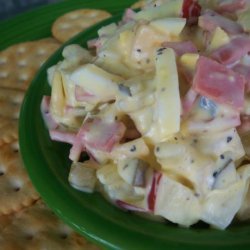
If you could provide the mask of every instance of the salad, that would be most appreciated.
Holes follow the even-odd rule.
[[[250,147],[250,2],[246,0],[223,0],[205,1],[183,0],[158,0],[146,2],[145,7],[137,12],[128,8],[119,24],[112,23],[98,30],[98,37],[88,42],[88,48],[83,48],[76,44],[66,46],[63,51],[64,59],[48,69],[48,81],[51,86],[51,96],[44,96],[41,105],[41,111],[52,140],[72,144],[68,157],[72,162],[69,174],[69,183],[75,188],[84,192],[100,192],[113,204],[123,209],[145,214],[187,227],[201,221],[220,229],[225,229],[234,220],[246,220],[250,218],[250,191],[249,187],[250,167],[249,163]]]

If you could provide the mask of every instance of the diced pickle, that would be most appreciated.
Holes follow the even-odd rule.
[[[71,167],[69,175],[69,181],[71,185],[72,186],[77,189],[85,192],[92,193],[94,190],[96,183],[97,180],[96,175],[96,170],[92,165],[90,162],[87,161],[82,163],[78,162],[72,164]]]

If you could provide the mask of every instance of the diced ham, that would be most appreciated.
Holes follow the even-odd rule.
[[[224,30],[228,33],[232,35],[239,34],[243,32],[243,30],[242,26],[234,21],[222,16],[215,12],[211,10],[206,10],[203,15],[202,14],[199,18],[199,22],[198,23],[201,28],[206,31],[212,32],[218,27],[219,27]]]
[[[185,116],[192,108],[198,96],[198,93],[197,92],[192,89],[194,88],[190,88],[182,100],[182,116]]]
[[[110,152],[115,144],[116,143],[120,141],[120,140],[123,136],[125,132],[125,127],[123,123],[119,122],[106,122],[102,120],[97,118],[97,119],[87,121],[84,126],[85,128],[84,142],[87,148],[88,147],[92,147],[98,150],[104,151],[106,152]]]
[[[200,94],[209,98],[219,103],[226,104],[236,109],[242,109],[244,105],[244,84],[245,86],[244,78],[239,74],[230,69],[226,68],[226,66],[222,65],[215,61],[202,56],[198,59],[196,71],[194,78],[193,85],[194,90]]]
[[[237,11],[243,10],[245,9],[247,4],[246,1],[247,0],[235,0],[227,1],[229,0],[224,0],[219,3],[217,8],[215,9],[220,13],[235,13]]]
[[[58,127],[58,123],[54,120],[50,112],[50,109],[49,111],[51,97],[49,96],[43,96],[41,104],[41,111],[43,118],[44,121],[48,129],[54,129]]]
[[[168,48],[172,48],[178,56],[180,56],[186,53],[197,53],[197,49],[194,44],[190,41],[185,41],[183,42],[164,42],[163,41],[162,46]]]
[[[239,60],[250,51],[250,38],[242,35],[231,40],[231,42],[225,45],[220,47],[211,53],[211,57],[221,63],[226,65],[230,65],[235,63]]]
[[[131,8],[127,8],[129,9],[126,9],[122,19],[122,23],[126,24],[127,23],[133,20],[134,20],[134,15],[135,17],[136,12],[134,12]]]
[[[148,208],[150,211],[154,211],[155,207],[156,198],[159,184],[162,176],[162,173],[155,171],[152,178],[151,188],[147,198],[148,204]]]
[[[93,99],[95,96],[91,93],[86,92],[81,86],[77,85],[75,85],[75,97],[77,101],[79,101],[88,102],[88,101]]]
[[[50,111],[49,110],[51,98],[50,96],[43,96],[42,99],[41,106],[41,110],[46,113]]]
[[[201,11],[201,7],[198,3],[198,1],[192,0],[185,0],[183,1],[182,12],[182,17],[187,18],[187,22],[188,24],[192,24],[197,23],[198,18],[200,15]]]
[[[246,82],[245,83],[246,85],[245,90],[246,92],[250,92],[250,65],[238,64],[232,68],[234,71],[240,74],[244,77]]]
[[[84,146],[82,138],[83,138],[84,134],[84,126],[82,126],[79,130],[76,136],[75,137],[74,141],[70,150],[69,159],[70,159],[75,162],[77,162],[79,160],[81,153],[81,152],[85,150],[85,146]]]
[[[93,118],[95,119],[88,118],[84,123],[78,132],[76,136],[72,147],[70,153],[70,159],[74,161],[78,159],[80,155],[83,150],[87,150],[94,149],[106,152],[111,152],[115,144],[119,142],[124,135],[126,129],[123,123],[117,121],[113,122],[108,122],[104,121],[99,118]]]
[[[51,139],[56,141],[63,142],[70,144],[73,144],[75,139],[76,135],[75,133],[63,131],[57,130],[50,129],[52,130],[49,130],[50,136]]]

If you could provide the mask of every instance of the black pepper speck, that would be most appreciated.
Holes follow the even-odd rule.
[[[216,171],[211,175],[215,178],[216,178],[218,174],[218,172]]]
[[[123,167],[123,169],[126,169],[128,166],[128,164],[125,164]]]
[[[162,47],[158,49],[157,52],[161,52],[165,50],[167,48],[164,47]]]

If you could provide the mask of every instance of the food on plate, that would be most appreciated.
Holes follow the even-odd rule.
[[[59,41],[63,43],[64,42],[71,38],[78,33],[103,20],[108,18],[112,16],[111,15],[110,13],[104,10],[96,9],[78,9],[66,13],[63,15],[58,17],[54,22],[51,29],[53,37]]]
[[[89,50],[73,43],[63,49],[64,59],[48,69],[48,81],[51,86],[51,96],[44,96],[41,105],[41,111],[52,140],[64,142],[72,145],[69,154],[72,164],[69,176],[69,182],[74,188],[86,192],[100,191],[109,201],[120,208],[164,218],[181,226],[188,227],[201,220],[214,227],[221,229],[228,227],[235,217],[244,220],[250,218],[249,179],[250,168],[249,161],[249,140],[244,139],[250,132],[248,124],[250,120],[249,103],[250,39],[245,14],[249,12],[250,6],[248,1],[214,1],[176,0],[147,1],[141,11],[126,10],[121,22],[110,24],[98,30],[98,37],[88,42]]]

